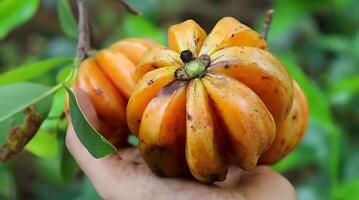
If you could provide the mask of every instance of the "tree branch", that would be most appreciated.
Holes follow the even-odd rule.
[[[88,0],[77,0],[79,16],[78,23],[78,28],[79,32],[78,39],[76,57],[76,65],[77,65],[86,57],[86,53],[90,50],[90,31],[88,14],[87,1]]]
[[[130,13],[136,15],[141,15],[142,13],[136,9],[132,7],[126,2],[124,1],[126,0],[119,0],[122,6]]]
[[[263,27],[263,33],[262,35],[265,40],[267,40],[269,31],[270,29],[271,24],[273,16],[274,11],[273,9],[269,9],[266,13],[265,19]]]

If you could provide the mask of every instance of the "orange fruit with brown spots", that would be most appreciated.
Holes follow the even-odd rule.
[[[81,63],[79,67],[78,77],[72,86],[82,90],[87,94],[94,106],[99,123],[95,127],[103,136],[116,146],[120,146],[126,143],[129,132],[126,121],[126,108],[127,102],[135,87],[135,82],[134,75],[136,67],[142,55],[150,48],[156,46],[156,44],[150,40],[137,38],[129,38],[117,42],[109,48],[98,51],[94,57],[88,58]]]
[[[157,47],[152,48],[144,54],[135,71],[135,77],[138,82],[129,100],[127,108],[127,122],[131,132],[137,135],[139,139],[139,148],[148,166],[157,174],[168,176],[178,176],[190,171],[197,180],[207,183],[224,180],[227,174],[228,166],[234,164],[245,170],[252,170],[258,163],[274,163],[283,157],[298,144],[304,132],[307,121],[307,115],[305,98],[298,85],[293,88],[293,80],[281,62],[267,50],[268,46],[265,40],[255,31],[231,17],[225,17],[219,21],[208,35],[193,19],[170,27],[168,33],[169,48]],[[291,119],[296,115],[296,120]]]

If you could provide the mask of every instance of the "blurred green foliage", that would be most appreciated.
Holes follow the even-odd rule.
[[[308,200],[315,199],[359,199],[359,136],[359,43],[359,0],[275,0],[267,2],[259,1],[215,1],[198,0],[197,5],[202,3],[201,12],[195,12],[192,8],[191,1],[169,0],[153,0],[149,1],[129,0],[130,4],[142,11],[143,16],[133,16],[125,12],[117,1],[94,1],[91,5],[91,20],[94,49],[104,47],[123,37],[149,37],[162,44],[166,44],[166,30],[169,25],[192,17],[205,27],[212,27],[222,13],[234,16],[261,31],[265,9],[271,7],[275,9],[274,19],[269,34],[269,43],[271,51],[284,63],[290,73],[302,87],[308,99],[310,114],[310,121],[308,130],[300,146],[284,159],[273,167],[287,177],[296,188],[298,199]],[[64,80],[70,72],[72,60],[76,47],[76,11],[74,1],[58,0],[39,1],[31,0],[22,1],[0,0],[0,57],[0,85],[23,81],[27,81],[51,87]],[[67,151],[64,144],[66,125],[63,115],[64,90],[60,90],[54,95],[48,119],[44,122],[37,134],[19,157],[4,165],[0,165],[0,199],[100,199],[87,178],[82,175],[71,156]],[[232,7],[240,7],[249,12],[232,13],[223,9]],[[0,134],[0,141],[4,142],[6,135],[3,130]],[[130,143],[137,144],[136,138],[130,137]]]
[[[71,38],[76,39],[78,34],[77,23],[72,13],[71,8],[67,0],[60,0],[58,1],[57,10],[58,16],[60,23],[62,29],[65,34]]]
[[[7,0],[4,0],[0,1],[0,22],[1,26],[0,33],[0,39],[4,38],[11,30],[22,24],[28,20],[33,16],[37,9],[40,1],[38,0],[32,0],[17,2],[19,1]]]

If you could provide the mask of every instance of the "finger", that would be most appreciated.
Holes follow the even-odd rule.
[[[293,187],[287,179],[277,173],[272,171],[269,167],[262,166],[257,168],[253,173],[246,175],[242,178],[242,183],[246,183],[239,187],[239,192],[241,193],[249,199],[266,199],[287,200],[296,200],[296,195],[295,191]]]
[[[130,147],[129,147],[119,150],[117,154],[123,159],[125,160],[132,161],[142,164],[146,164],[145,163],[142,157],[138,148]]]
[[[223,185],[227,184],[227,189],[223,191],[218,188],[208,187],[189,180],[177,179],[168,179],[156,177],[152,174],[146,165],[138,163],[143,163],[138,150],[133,148],[128,148],[100,159],[95,159],[82,144],[78,138],[70,122],[66,139],[66,144],[69,150],[82,170],[87,175],[102,198],[106,199],[120,195],[125,198],[128,197],[141,197],[156,194],[157,197],[166,197],[166,194],[173,196],[174,193],[178,192],[178,188],[182,188],[185,193],[177,193],[182,197],[192,197],[201,191],[209,195],[219,195],[222,197],[235,195],[244,199],[243,195],[249,199],[295,199],[295,193],[293,188],[287,180],[267,167],[259,167],[255,170],[251,172],[244,172],[236,168],[231,168],[227,177],[227,181]],[[79,91],[75,91],[79,100],[81,108],[91,123],[96,123],[97,119],[96,113],[89,99]],[[236,189],[238,193],[228,192],[228,185]]]
[[[69,122],[68,129],[66,137],[66,143],[67,147],[81,168],[86,168],[86,166],[92,166],[96,163],[96,159],[90,155],[90,154],[85,147],[81,143],[76,135],[71,122]],[[87,119],[95,128],[99,126],[99,121],[97,117],[96,111],[93,105],[90,100],[90,98],[87,93],[83,90],[75,87],[73,89],[80,107]]]
[[[81,143],[75,133],[70,123],[69,126],[66,141],[70,152],[74,157],[79,166],[90,180],[99,194],[104,199],[115,199],[120,197],[123,199],[140,199],[144,197],[156,197],[156,199],[167,199],[175,194],[181,199],[188,197],[187,199],[193,199],[197,192],[201,191],[204,193],[208,191],[207,187],[196,182],[184,179],[169,179],[155,176],[145,164],[139,164],[129,159],[138,157],[138,149],[128,148],[100,159],[96,159],[92,157]],[[178,188],[182,188],[183,192],[178,192]]]
[[[69,123],[66,138],[66,145],[72,155],[79,166],[82,170],[89,178],[94,185],[98,192],[105,195],[103,187],[109,184],[109,182],[114,181],[114,177],[121,180],[122,179],[126,180],[129,175],[136,169],[136,164],[137,166],[140,160],[139,158],[137,162],[127,161],[138,156],[135,156],[135,151],[129,150],[120,151],[119,153],[115,153],[100,159],[94,158],[83,145],[77,136],[70,121]],[[96,128],[99,124],[99,120],[93,105],[92,104],[89,97],[83,90],[74,87],[74,92],[76,96],[82,111],[91,124]],[[121,155],[128,160],[124,160],[118,155]],[[114,172],[116,175],[114,176]]]
[[[123,171],[125,169],[121,169],[121,166],[124,166],[128,171],[128,166],[125,166],[136,161],[137,163],[142,162],[140,156],[138,149],[128,148],[98,159],[94,158],[83,145],[77,136],[75,132],[71,123],[70,122],[68,129],[66,137],[66,145],[72,155],[80,167],[87,176],[92,177],[96,176],[99,170],[105,170],[105,172],[112,171],[119,171],[119,170]]]
[[[84,114],[91,124],[95,127],[97,127],[100,123],[95,109],[87,93],[83,90],[79,88],[74,88],[74,92],[79,103],[79,105]],[[69,129],[67,137],[67,141],[68,147],[73,154],[73,155],[77,157],[79,161],[86,158],[86,162],[89,162],[92,158],[92,160],[96,161],[88,152],[86,149],[79,140],[75,133],[71,124],[70,122],[69,127]],[[139,151],[134,149],[135,148],[126,148],[128,149],[121,150],[121,156],[128,160],[134,160],[139,161],[140,155]],[[84,154],[86,153],[87,155]]]
[[[76,161],[81,169],[87,174],[87,172],[88,172],[97,165],[98,165],[98,160],[97,160],[92,156],[90,154],[87,150],[82,144],[78,138],[75,132],[71,123],[69,123],[66,138],[66,145],[69,151]]]
[[[245,172],[244,171],[237,167],[230,167],[228,170],[228,172],[225,181],[221,182],[218,182],[214,184],[222,188],[232,188],[236,187],[238,183],[240,180],[241,175]]]
[[[68,129],[66,137],[66,143],[67,147],[79,165],[84,171],[89,171],[85,168],[89,166],[94,166],[96,163],[96,159],[90,155],[90,154],[87,150],[82,144],[75,133],[71,122],[69,122]],[[96,110],[91,102],[90,98],[87,93],[83,90],[75,87],[73,89],[80,107],[89,122],[96,128],[99,126],[99,120],[97,116]]]
[[[223,183],[217,185],[224,187],[229,187],[234,189],[244,196],[248,199],[256,199],[260,200],[264,199],[289,200],[296,199],[295,191],[293,187],[288,180],[279,174],[273,171],[270,167],[266,166],[258,166],[254,171],[248,172],[243,171],[238,168],[231,168],[229,171],[227,180]]]
[[[126,190],[133,190],[135,185],[140,181],[142,181],[138,179],[141,177],[145,177],[144,174],[143,169],[137,169],[141,167],[145,169],[146,165],[140,165],[139,162],[131,161],[126,159],[122,159],[119,155],[121,155],[127,158],[131,158],[134,154],[129,150],[121,151],[118,153],[114,153],[102,158],[98,159],[94,158],[81,143],[76,134],[71,124],[69,126],[66,138],[66,144],[70,152],[81,169],[90,180],[96,190],[100,195],[104,199],[111,199],[115,196],[119,194],[123,194],[127,192]],[[149,171],[146,173],[149,174]]]

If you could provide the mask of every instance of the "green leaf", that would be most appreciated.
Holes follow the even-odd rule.
[[[2,100],[2,107],[0,107],[0,144],[8,144],[1,147],[1,162],[5,162],[13,157],[22,150],[35,134],[39,128],[42,122],[46,117],[51,107],[52,97],[52,93],[56,91],[59,86],[51,88],[42,85],[30,83],[19,83],[15,84],[0,87],[0,97]],[[7,137],[11,132],[11,137]]]
[[[355,76],[350,77],[342,80],[335,84],[330,88],[330,96],[331,98],[333,103],[337,103],[348,102],[354,95],[359,93],[359,75],[355,75]]]
[[[270,39],[275,37],[278,38],[286,34],[297,24],[301,17],[303,17],[304,13],[302,6],[300,2],[295,2],[292,0],[276,0],[274,6],[275,13],[274,13],[270,31]]]
[[[311,164],[316,164],[326,169],[322,171],[325,173],[329,173],[327,168],[330,157],[329,151],[330,145],[328,141],[329,135],[330,134],[326,134],[325,129],[321,126],[317,124],[312,121],[309,121],[308,127],[306,132],[300,144],[297,148],[278,163],[273,166],[274,169],[280,172],[287,172],[293,170],[302,168]]]
[[[124,37],[142,37],[151,38],[155,40],[157,42],[161,44],[165,44],[165,34],[149,21],[144,18],[139,16],[135,16],[127,14],[123,19],[122,25],[120,31],[124,33]]]
[[[353,56],[346,51],[347,52],[337,53],[335,57],[336,58],[331,59],[330,63],[328,65],[328,58],[325,58],[326,62],[322,62],[322,70],[326,70],[326,73],[323,73],[322,78],[323,76],[323,81],[326,81],[322,84],[325,84],[331,87],[337,83],[356,74],[359,74],[358,62],[357,62]]]
[[[79,105],[74,94],[72,90],[66,86],[65,87],[69,96],[70,111],[71,119],[72,124],[77,135],[82,143],[87,149],[91,155],[93,155],[96,159],[107,155],[111,153],[116,152],[116,148],[110,143],[100,134],[96,131],[88,121],[80,109]]]
[[[52,107],[49,113],[49,117],[54,118],[59,118],[64,114],[65,102],[65,90],[66,89],[62,88],[55,93],[52,105]],[[54,126],[50,127],[54,130],[56,127]],[[57,121],[56,119],[52,121]]]
[[[61,118],[64,112],[65,89],[59,89],[55,94],[53,100],[51,109],[48,115],[48,118],[44,121],[39,130],[34,137],[28,144],[25,149],[37,156],[47,158],[51,158],[59,154],[59,143],[58,134],[58,129],[63,119]]]
[[[62,135],[61,133],[60,140],[62,141],[60,162],[60,172],[62,179],[63,180],[67,182],[73,182],[76,177],[76,176],[80,170],[76,162],[73,157],[70,153],[65,145],[66,131],[67,130],[63,130]]]
[[[17,199],[15,198],[15,194],[16,194],[14,190],[15,188],[15,184],[13,175],[11,172],[11,171],[7,165],[0,165],[0,198],[3,199]]]
[[[46,130],[42,128],[40,128],[36,134],[28,144],[26,145],[25,149],[35,155],[40,157],[49,158],[56,156],[58,153],[59,144],[58,141],[57,136],[55,132],[49,132]],[[46,122],[47,121],[43,122],[46,123]]]
[[[79,171],[79,167],[78,167],[76,162],[66,147],[64,145],[61,157],[60,169],[61,175],[63,180],[68,181],[69,181],[73,180]]]
[[[59,85],[52,88],[42,85],[31,83],[15,83],[17,84],[8,85],[0,87],[0,97],[2,105],[0,108],[0,123],[14,115],[22,111],[28,107],[32,105],[49,96],[54,92],[59,89]],[[50,110],[51,104],[50,105],[46,110]]]
[[[358,62],[359,60],[359,28],[357,28],[357,30],[352,42],[352,46],[353,50],[352,51],[353,57],[357,59]]]
[[[0,74],[0,85],[10,84],[11,83],[29,81],[38,77],[62,65],[67,64],[73,61],[73,59],[69,57],[60,57],[58,58],[54,58],[46,60],[28,64],[18,67],[13,70],[8,71],[2,74]]]
[[[335,53],[339,53],[348,51],[350,46],[351,46],[349,39],[343,36],[339,35],[318,35],[314,40],[313,38],[313,43],[317,45],[325,50],[331,51]]]
[[[344,6],[348,5],[348,2],[349,4],[351,0],[334,0],[332,1],[334,5],[338,8],[344,7]]]
[[[64,33],[68,36],[73,39],[76,39],[78,34],[77,24],[75,18],[73,14],[70,6],[68,2],[68,0],[58,0],[57,10],[60,22],[61,27]]]
[[[277,54],[278,58],[283,62],[287,69],[293,77],[298,83],[301,87],[305,94],[306,95],[309,106],[310,113],[312,118],[327,127],[332,127],[332,119],[329,107],[329,104],[326,97],[317,85],[308,79],[304,73],[298,65],[295,56],[292,54]]]
[[[48,183],[55,184],[60,184],[64,182],[62,179],[60,172],[60,154],[58,154],[54,157],[47,158],[43,157],[35,157],[33,161],[34,167],[41,178]]]
[[[347,152],[347,157],[345,160],[343,168],[343,173],[342,180],[348,181],[352,180],[356,177],[359,177],[359,150],[355,148],[349,148]],[[346,146],[350,147],[349,145]]]
[[[68,65],[67,65],[59,71],[57,75],[56,76],[56,82],[58,83],[62,83],[67,80],[70,75],[71,75],[73,67],[73,63],[72,63]]]
[[[331,3],[326,3],[325,0],[318,0],[314,1],[310,0],[275,0],[273,5],[274,13],[272,23],[270,27],[269,35],[268,39],[269,45],[272,49],[282,49],[286,50],[294,45],[295,39],[296,36],[301,33],[305,33],[305,35],[310,35],[317,32],[317,28],[316,23],[312,17],[311,14],[312,11],[317,11],[330,8]],[[260,24],[261,28],[262,26],[264,19]]]
[[[28,0],[22,1],[8,0],[2,0],[0,3],[0,39],[2,39],[11,31],[15,28],[21,25],[30,19],[34,14],[38,8],[39,6],[39,0]]]
[[[82,185],[81,186],[81,190],[82,190],[78,198],[76,198],[76,200],[80,200],[84,199],[89,200],[98,200],[102,199],[99,195],[95,189],[93,185],[87,177],[83,177]]]
[[[77,166],[75,161],[73,160],[65,145],[65,139],[66,135],[65,132],[60,131],[57,136],[59,143],[57,146],[57,151],[61,153],[56,153],[56,156],[50,157],[35,157],[34,162],[39,174],[45,181],[48,186],[48,182],[52,183],[57,185],[60,184],[64,186],[64,183],[69,183],[79,170]],[[68,199],[66,198],[58,198],[61,199]]]
[[[11,128],[19,125],[23,123],[24,115],[23,111],[31,105],[35,105],[38,114],[44,119],[51,107],[51,100],[50,95],[58,88],[50,88],[46,86],[41,85],[32,83],[18,83],[16,84],[8,85],[0,87],[0,97],[2,105],[0,108],[0,144],[6,143],[7,139],[7,134]]]
[[[323,193],[322,188],[326,186],[320,185],[318,184],[316,179],[321,179],[318,177],[311,177],[311,179],[310,179],[304,183],[298,186],[296,186],[295,190],[297,194],[297,199],[300,200],[329,200],[328,195],[327,193]]]
[[[297,169],[307,165],[314,162],[316,158],[315,154],[313,154],[313,149],[305,146],[300,146],[297,148],[286,157],[278,163],[273,166],[273,169],[279,172],[288,172],[286,171]],[[302,156],[305,155],[307,156]]]
[[[359,199],[359,195],[358,191],[359,185],[359,177],[357,177],[352,180],[342,183],[336,190],[334,193],[335,195],[335,199],[342,200],[354,200]]]
[[[277,55],[280,59],[285,65],[290,73],[293,77],[298,83],[301,87],[306,95],[309,106],[310,118],[315,123],[321,126],[326,130],[325,133],[327,133],[329,137],[330,143],[330,157],[328,158],[328,162],[325,166],[324,170],[327,170],[329,165],[329,174],[331,181],[331,187],[334,188],[338,184],[340,152],[340,131],[336,126],[333,119],[330,111],[328,99],[326,97],[317,85],[308,79],[304,73],[299,66],[295,56],[291,53]]]

